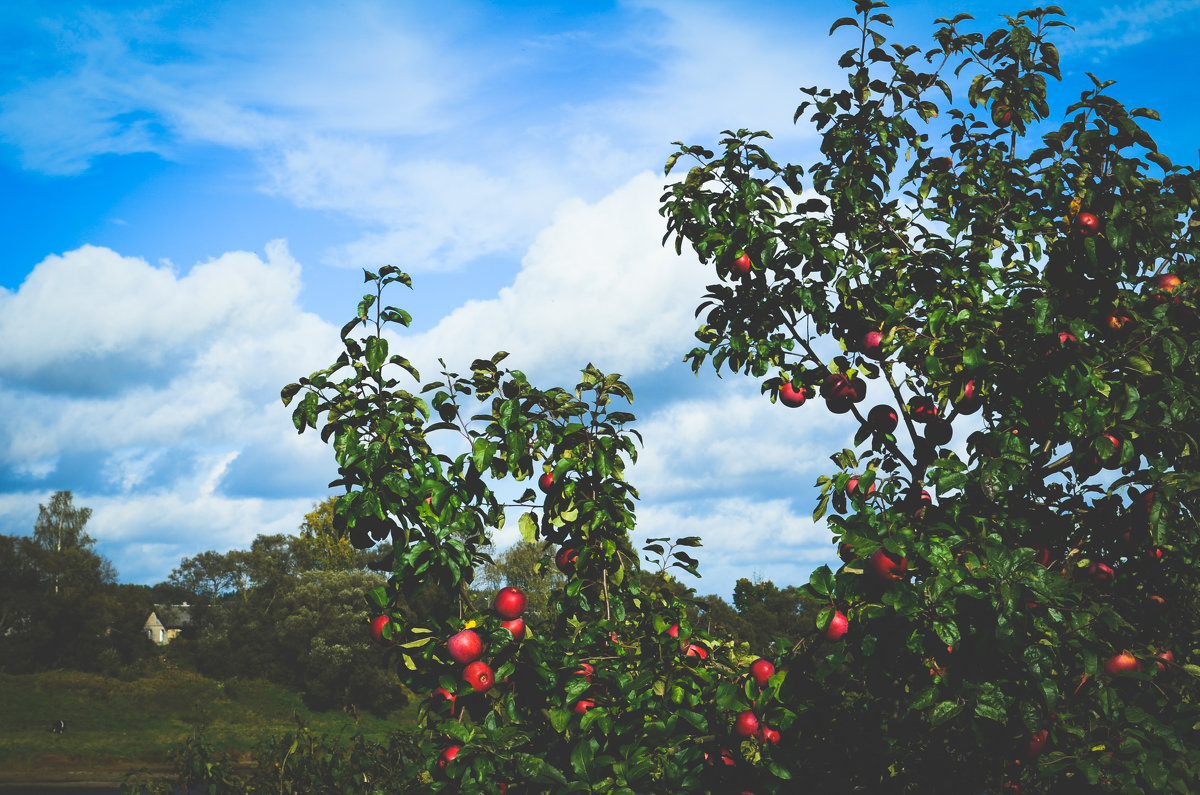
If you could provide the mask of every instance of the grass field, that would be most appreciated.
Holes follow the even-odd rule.
[[[173,749],[200,728],[214,749],[231,752],[237,759],[250,763],[250,752],[262,739],[296,728],[298,720],[318,734],[360,733],[379,740],[409,721],[407,715],[395,714],[385,719],[362,713],[359,720],[342,712],[320,713],[307,710],[300,695],[265,682],[240,680],[220,682],[183,670],[158,670],[131,681],[71,671],[58,671],[26,675],[0,675],[0,781],[120,781],[126,772],[140,769],[163,770],[169,768]],[[63,720],[67,731],[57,735],[50,730],[54,721]]]

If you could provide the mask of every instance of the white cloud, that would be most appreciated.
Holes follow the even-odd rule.
[[[823,524],[814,523],[809,512],[790,501],[781,499],[714,498],[690,502],[648,507],[639,511],[638,543],[649,537],[677,538],[687,536],[702,536],[703,547],[683,549],[699,560],[699,580],[676,568],[668,571],[701,594],[714,593],[728,599],[738,578],[757,576],[780,585],[806,582],[812,569],[837,559],[831,533]]]
[[[690,499],[716,493],[745,492],[758,493],[763,487],[790,484],[797,497],[810,497],[804,501],[815,505],[815,479],[833,469],[827,455],[850,444],[858,424],[848,415],[831,415],[820,403],[792,409],[768,401],[753,384],[728,384],[713,397],[674,402],[645,419],[640,426],[646,444],[631,472],[644,500]]]
[[[694,323],[691,300],[681,301],[678,297],[701,295],[707,275],[691,256],[680,257],[661,245],[662,227],[656,210],[662,182],[645,172],[593,205],[573,199],[560,206],[551,225],[539,233],[522,262],[523,266],[512,285],[502,289],[495,299],[470,301],[447,315],[429,332],[404,338],[396,346],[425,369],[440,356],[455,367],[465,367],[475,358],[505,349],[513,356],[504,363],[541,379],[573,383],[580,368],[590,361],[603,370],[627,375],[659,369],[677,361],[681,351],[689,349]]]
[[[1061,48],[1064,53],[1089,53],[1096,60],[1113,51],[1137,45],[1163,35],[1178,36],[1183,30],[1200,28],[1200,18],[1195,13],[1200,10],[1200,0],[1150,0],[1145,2],[1089,8],[1086,18],[1069,20],[1075,29],[1073,33],[1062,37]]]

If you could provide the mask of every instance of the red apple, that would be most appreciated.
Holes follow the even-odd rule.
[[[1108,329],[1113,332],[1119,332],[1129,321],[1129,317],[1122,314],[1114,314],[1116,313],[1106,316],[1105,324]]]
[[[476,660],[481,656],[483,647],[482,642],[478,634],[471,630],[463,630],[450,638],[447,642],[447,649],[450,655],[456,662],[465,664]]]
[[[1165,273],[1157,276],[1151,279],[1150,284],[1154,289],[1168,293],[1172,292],[1183,283],[1179,276],[1169,273]]]
[[[702,645],[694,644],[688,644],[685,648],[685,656],[692,657],[697,657],[702,660],[706,659],[708,655],[708,652]]]
[[[752,710],[743,710],[736,716],[734,727],[734,732],[739,735],[747,738],[756,736],[759,726],[759,720]]]
[[[1164,662],[1172,664],[1176,661],[1173,652],[1169,650],[1161,650],[1156,655],[1156,664],[1157,668],[1160,672],[1166,669]]]
[[[440,698],[450,703],[452,715],[455,709],[455,702],[456,698],[455,694],[444,688],[438,687],[432,695],[435,699]]]
[[[953,436],[953,429],[950,421],[945,419],[933,418],[926,423],[925,438],[928,442],[936,446],[943,446],[949,442]]]
[[[665,631],[668,636],[674,638],[679,638],[680,629],[678,624],[673,624]]]
[[[860,346],[862,351],[865,355],[875,359],[881,359],[884,357],[883,346],[884,335],[879,331],[872,330],[863,335],[860,342]]]
[[[1163,558],[1165,553],[1160,547],[1156,547],[1149,553],[1149,557],[1156,562],[1161,562]]]
[[[868,412],[867,419],[867,423],[874,431],[885,434],[893,432],[896,428],[898,424],[898,414],[894,408],[883,404],[874,407]]]
[[[546,472],[541,475],[538,481],[538,487],[545,493],[549,493],[554,483],[554,477],[552,472]]]
[[[527,598],[520,589],[509,586],[500,590],[497,594],[494,601],[494,609],[501,618],[510,620],[518,618],[523,612],[527,605]]]
[[[583,676],[587,681],[591,682],[595,670],[591,664],[585,662],[580,664],[580,668],[574,674]]]
[[[560,550],[555,559],[556,565],[563,573],[569,573],[573,570],[578,559],[578,554],[574,548],[564,548]]]
[[[779,396],[780,402],[789,407],[799,407],[806,401],[809,396],[808,391],[805,386],[795,387],[789,382],[783,385],[779,391]]]
[[[847,482],[845,489],[846,494],[849,496],[854,496],[857,490],[860,479],[858,476],[852,476]],[[876,484],[873,482],[867,489],[867,496],[869,496],[876,491]]]
[[[936,406],[931,398],[927,396],[917,396],[909,400],[908,405],[909,413],[913,421],[924,423],[928,422],[938,416],[938,411]]]
[[[781,734],[776,730],[770,727],[763,726],[758,733],[758,739],[761,741],[773,744],[778,743]]]
[[[997,103],[993,105],[991,112],[993,123],[1000,127],[1008,127],[1012,122],[1014,117],[1012,109],[1007,105],[1003,103]]]
[[[750,673],[759,687],[765,687],[769,679],[776,671],[775,666],[769,661],[760,657],[749,666]]]
[[[1107,564],[1098,562],[1094,562],[1089,567],[1088,571],[1091,578],[1096,582],[1100,584],[1107,584],[1112,582],[1115,576],[1114,570]]]
[[[907,575],[907,558],[902,556],[899,560],[881,548],[871,554],[866,561],[865,569],[882,582],[896,582]]]
[[[933,158],[929,161],[930,170],[944,172],[948,171],[952,168],[953,162],[950,157],[939,157]]]
[[[954,407],[961,415],[970,415],[976,413],[982,406],[982,400],[978,390],[973,379],[968,379],[960,388],[954,399]]]
[[[733,272],[739,276],[744,276],[750,273],[752,269],[752,264],[748,255],[744,251],[739,253],[733,264]]]
[[[453,745],[444,749],[439,757],[438,766],[442,771],[446,768],[447,764],[454,760],[461,749],[461,746]]]
[[[391,619],[384,614],[373,619],[370,626],[370,634],[374,641],[378,643],[392,643],[392,641],[385,640],[383,633],[386,626],[390,623]]]
[[[475,661],[466,666],[463,672],[462,678],[466,682],[477,692],[483,692],[489,690],[493,685],[495,681],[494,673],[487,663],[480,661]]]
[[[1048,730],[1041,729],[1034,733],[1030,739],[1028,745],[1030,758],[1036,758],[1042,754],[1047,744],[1049,735]]]
[[[1049,567],[1050,559],[1050,551],[1044,547],[1037,550],[1035,557],[1035,560],[1044,567]]]
[[[835,611],[824,634],[827,639],[833,641],[838,641],[848,633],[848,618],[840,611]]]
[[[1108,441],[1112,447],[1111,451],[1106,455],[1102,456],[1105,468],[1116,469],[1121,467],[1120,458],[1120,451],[1122,443],[1118,437],[1111,433],[1105,433],[1102,438]]]
[[[595,702],[589,699],[580,699],[572,706],[572,711],[578,714],[583,714],[596,705]]]
[[[1110,674],[1115,675],[1125,672],[1133,671],[1140,672],[1142,669],[1142,665],[1128,650],[1107,659],[1103,665],[1105,671]]]
[[[519,641],[523,640],[526,634],[526,625],[523,619],[518,618],[501,622],[501,627],[510,631],[513,635],[515,640]]]
[[[1075,229],[1083,236],[1092,236],[1099,232],[1100,228],[1100,221],[1097,216],[1089,212],[1080,212],[1075,219]]]
[[[866,382],[860,377],[856,375],[849,382],[850,398],[851,402],[856,403],[862,402],[865,398],[867,387]]]

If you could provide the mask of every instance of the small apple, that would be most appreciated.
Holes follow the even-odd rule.
[[[591,682],[595,670],[591,664],[585,662],[580,664],[580,668],[574,672],[576,675],[580,675],[584,677],[586,681]]]
[[[953,436],[953,429],[950,421],[946,419],[934,418],[926,422],[925,437],[926,441],[936,446],[943,446],[949,442]]]
[[[439,769],[444,770],[448,764],[456,758],[462,746],[452,745],[443,750],[439,757],[438,764]]]
[[[501,627],[510,631],[513,635],[515,640],[519,641],[523,640],[526,634],[526,625],[523,619],[519,618],[501,621]]]
[[[993,123],[1000,127],[1007,127],[1012,123],[1014,116],[1012,109],[1006,104],[997,102],[993,106],[991,112]]]
[[[1169,273],[1165,273],[1152,278],[1149,283],[1152,288],[1160,293],[1157,299],[1162,300],[1162,293],[1170,294],[1183,283],[1179,276]]]
[[[771,677],[776,671],[774,664],[764,658],[759,658],[752,663],[749,667],[750,672],[755,681],[760,688],[765,687]]]
[[[1051,554],[1049,549],[1043,547],[1038,549],[1035,555],[1035,560],[1044,567],[1049,567]]]
[[[915,396],[909,400],[908,405],[909,414],[914,422],[918,422],[925,423],[938,417],[938,411],[936,406],[931,398],[927,396]]]
[[[1161,562],[1165,554],[1161,547],[1156,547],[1148,553],[1150,559],[1156,562]]]
[[[573,705],[572,710],[574,713],[582,715],[595,706],[595,701],[588,699],[580,699]]]
[[[953,162],[950,157],[939,157],[933,158],[929,161],[930,170],[944,172],[948,171],[952,168]]]
[[[1166,599],[1160,595],[1152,594],[1146,597],[1146,602],[1148,606],[1155,608],[1160,608],[1166,605]]]
[[[549,493],[554,483],[554,479],[553,472],[546,472],[539,477],[538,484],[539,489],[545,493]]]
[[[1117,469],[1121,468],[1120,451],[1122,444],[1121,440],[1115,435],[1111,433],[1105,433],[1102,438],[1108,441],[1111,445],[1111,451],[1106,455],[1102,455],[1103,464],[1105,468],[1112,469]]]
[[[868,424],[875,432],[885,434],[893,432],[898,425],[898,414],[895,409],[884,404],[881,404],[874,407],[868,412],[867,419]]]
[[[780,402],[789,407],[798,407],[804,404],[809,396],[807,388],[803,386],[795,387],[789,382],[783,385],[779,391],[779,398]]]
[[[1033,734],[1028,743],[1029,753],[1030,758],[1036,758],[1042,754],[1048,742],[1049,736],[1049,731],[1043,728]]]
[[[721,749],[719,757],[721,764],[728,766],[735,766],[736,762],[731,752],[727,749]],[[706,751],[704,754],[704,759],[706,763],[712,763],[710,754]]]
[[[687,645],[685,648],[685,656],[690,657],[697,657],[701,660],[707,659],[708,651],[701,645],[692,643]]]
[[[680,629],[678,624],[673,624],[665,631],[668,636],[672,638],[679,638]]]
[[[854,496],[857,491],[860,480],[859,476],[852,476],[847,482],[845,489],[846,494],[849,496]],[[876,485],[873,481],[867,489],[867,495],[868,497],[876,491]]]
[[[763,742],[775,744],[780,740],[780,733],[776,730],[770,727],[762,726],[758,733],[758,739]]]
[[[574,568],[578,559],[578,554],[575,549],[563,547],[555,557],[556,566],[564,573],[569,574]]]
[[[1118,314],[1114,313],[1108,315],[1104,322],[1107,329],[1113,332],[1118,332],[1122,330],[1129,321],[1129,317],[1123,314]]]
[[[844,563],[848,563],[857,558],[852,544],[843,541],[839,544],[837,552],[838,556]]]
[[[451,657],[457,662],[462,664],[469,663],[476,660],[481,656],[483,647],[482,642],[478,634],[471,630],[463,630],[451,637],[447,642],[447,649]]]
[[[734,732],[739,735],[747,738],[756,736],[759,726],[759,720],[752,710],[748,710],[740,711],[735,719]]]
[[[373,619],[370,626],[370,634],[374,641],[378,643],[391,643],[394,641],[386,640],[383,635],[384,629],[392,620],[384,614]]]
[[[439,687],[434,692],[432,696],[435,700],[439,698],[449,703],[451,712],[452,716],[456,709],[455,701],[457,696],[445,688]]]
[[[982,406],[982,400],[978,389],[974,379],[967,379],[960,387],[954,399],[954,407],[961,415],[970,415],[976,413]]]
[[[865,398],[867,388],[866,381],[857,375],[850,379],[849,384],[850,395],[849,398],[853,403],[861,403]]]
[[[748,255],[743,251],[738,254],[734,261],[733,266],[734,273],[739,276],[744,276],[749,274],[752,269],[752,264]]]
[[[1110,583],[1114,580],[1115,574],[1114,570],[1107,564],[1098,562],[1094,562],[1089,566],[1088,571],[1089,575],[1093,581],[1099,584],[1106,584]]]
[[[1142,665],[1128,650],[1107,659],[1103,665],[1105,671],[1112,675],[1133,671],[1139,673],[1142,669]]]
[[[494,609],[501,618],[510,620],[518,618],[524,611],[527,605],[527,598],[521,590],[515,587],[508,586],[501,589],[497,594],[494,601]]]
[[[837,397],[839,396],[831,395],[826,398],[826,406],[829,411],[834,414],[843,414],[847,413],[851,410],[853,401],[847,398]]]
[[[827,639],[833,641],[837,641],[844,637],[848,631],[848,618],[840,611],[835,611],[824,634]]]
[[[1167,666],[1164,663],[1174,664],[1175,659],[1173,652],[1169,650],[1161,650],[1156,655],[1156,664],[1158,672],[1165,671]]]
[[[1092,213],[1088,212],[1080,212],[1075,219],[1075,229],[1081,235],[1086,237],[1097,234],[1100,230],[1100,221],[1098,217]]]
[[[907,575],[907,557],[902,557],[898,559],[880,547],[868,557],[864,568],[882,582],[896,582]]]
[[[461,677],[477,692],[484,692],[490,689],[495,681],[494,673],[488,664],[478,660],[466,666]]]
[[[880,359],[884,358],[883,343],[884,335],[879,331],[872,330],[863,335],[860,342],[860,347],[864,355],[876,359]]]

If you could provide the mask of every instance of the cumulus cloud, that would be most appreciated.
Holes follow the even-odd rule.
[[[278,396],[282,385],[329,363],[337,353],[336,328],[296,306],[301,270],[281,240],[266,245],[265,258],[250,252],[233,252],[197,265],[184,275],[92,245],[43,260],[17,290],[0,293],[0,400],[6,405],[6,421],[0,428],[0,464],[9,507],[0,511],[3,533],[29,532],[21,523],[49,488],[76,491],[78,503],[96,509],[90,527],[101,542],[169,550],[172,557],[146,561],[122,547],[121,555],[146,573],[156,564],[162,577],[179,561],[175,551],[194,552],[247,542],[266,528],[294,530],[305,507],[322,494],[332,469],[328,451],[312,433],[298,439]]]
[[[694,323],[691,301],[678,301],[680,295],[702,295],[706,274],[693,257],[675,255],[673,248],[661,246],[662,222],[656,211],[662,181],[645,172],[593,205],[574,198],[559,207],[551,224],[538,235],[522,261],[522,268],[513,283],[492,299],[470,301],[451,312],[427,333],[405,337],[396,346],[416,362],[432,363],[440,356],[460,368],[475,358],[506,349],[513,357],[504,364],[555,382],[573,383],[579,369],[590,361],[603,370],[629,375],[654,370],[677,361],[681,351],[689,349]]]
[[[1135,46],[1164,35],[1177,36],[1186,31],[1195,32],[1200,25],[1200,0],[1149,0],[1149,1],[1091,8],[1086,18],[1071,21],[1075,28],[1073,34],[1063,37],[1061,49],[1066,53],[1087,53],[1097,59],[1113,51]]]
[[[69,23],[40,19],[36,42],[54,57],[48,70],[40,58],[19,65],[21,79],[0,84],[0,139],[14,145],[28,168],[55,174],[80,173],[100,154],[146,152],[187,160],[189,148],[215,145],[247,153],[261,164],[260,187],[298,206],[337,213],[359,224],[356,239],[329,247],[329,262],[359,267],[403,262],[406,270],[451,270],[485,254],[513,254],[524,249],[562,201],[575,194],[593,200],[612,191],[636,172],[662,164],[673,140],[701,138],[709,144],[723,127],[756,126],[793,142],[805,135],[790,123],[797,85],[820,83],[831,71],[830,45],[823,38],[800,47],[786,37],[763,34],[762,10],[661,2],[627,4],[587,23],[609,26],[604,35],[572,27],[580,22],[567,14],[557,30],[528,33],[521,19],[485,9],[458,15],[358,2],[338,5],[231,5],[197,18],[188,15],[186,5],[127,12],[80,11]]]

